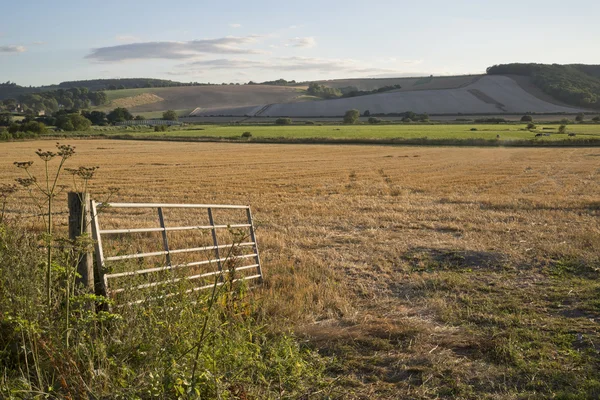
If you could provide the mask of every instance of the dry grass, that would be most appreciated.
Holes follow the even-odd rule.
[[[112,185],[122,188],[114,200],[134,202],[178,202],[251,204],[260,229],[257,234],[267,277],[261,296],[265,313],[275,315],[283,329],[293,329],[332,360],[328,370],[337,380],[344,398],[437,398],[447,396],[466,398],[495,398],[542,397],[570,393],[584,398],[599,391],[600,310],[598,277],[600,238],[599,213],[600,149],[515,149],[351,146],[255,145],[180,143],[148,143],[95,140],[74,142],[78,152],[71,165],[100,165],[92,190],[101,199]],[[29,160],[37,147],[50,147],[48,142],[4,143],[0,183],[8,183],[20,175],[11,162]]]
[[[102,109],[111,110],[117,107],[132,108],[145,105],[154,103],[164,101],[164,99],[152,93],[142,93],[134,96],[116,99],[110,102],[107,106],[103,106]]]

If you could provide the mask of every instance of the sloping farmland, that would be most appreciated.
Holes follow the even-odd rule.
[[[347,110],[357,109],[362,113],[367,110],[372,114],[400,113],[407,111],[437,115],[477,114],[544,113],[577,113],[580,109],[550,103],[538,98],[524,90],[516,81],[506,76],[484,76],[472,83],[463,87],[449,89],[402,91],[397,91],[350,98],[294,103],[256,104],[256,108],[225,107],[193,111],[192,116],[249,116],[272,117],[341,117]]]

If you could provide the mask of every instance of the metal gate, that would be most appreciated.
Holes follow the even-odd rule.
[[[146,289],[176,283],[181,281],[192,282],[201,282],[213,278],[215,283],[194,285],[185,291],[189,293],[224,284],[226,276],[244,272],[242,277],[236,278],[230,277],[229,282],[256,280],[261,283],[263,277],[252,214],[249,206],[233,205],[179,204],[129,203],[102,203],[91,200],[90,207],[92,226],[92,235],[95,242],[96,266],[102,293],[109,298],[121,293],[138,289]],[[100,220],[104,217],[98,211],[105,208],[112,209],[156,209],[157,227],[117,229],[102,229]],[[129,234],[150,234],[159,231],[162,250],[129,254],[107,255],[103,246],[103,238],[113,235],[122,238]],[[164,213],[166,209],[206,209],[209,225],[181,226],[167,226]],[[169,232],[181,232],[184,231],[211,231],[212,244],[207,246],[178,248],[174,249],[169,246]],[[110,263],[126,260],[137,260],[140,265],[144,258],[164,256],[164,264],[150,268],[144,268],[113,273],[106,271]],[[112,282],[120,278],[136,276],[142,276],[176,270],[182,272],[176,277],[172,276],[167,279],[120,288],[113,288]],[[245,212],[245,223],[229,224],[225,223],[215,224],[214,211],[223,209]],[[233,230],[231,229],[245,230],[247,234],[242,241],[231,243],[219,243],[218,236],[219,230]],[[212,254],[209,259],[180,263],[172,263],[173,255],[187,253],[201,253],[208,251]],[[232,249],[249,249],[250,254],[232,254]],[[152,299],[147,297],[130,303],[139,303]],[[224,265],[234,261],[233,266],[224,269]],[[210,268],[211,270],[198,272],[198,268]]]

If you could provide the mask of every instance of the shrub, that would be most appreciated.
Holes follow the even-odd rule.
[[[412,122],[412,119],[407,117],[403,117],[405,118],[402,118],[402,122],[408,123]]]
[[[31,121],[26,123],[21,126],[20,131],[25,132],[31,132],[37,134],[42,134],[46,132],[46,127],[43,123],[34,121]]]
[[[563,134],[565,134],[567,130],[567,126],[565,125],[561,125],[558,130],[558,133]]]
[[[585,117],[585,114],[581,112],[576,115],[575,120],[578,122],[583,122]]]
[[[163,113],[163,119],[166,120],[176,121],[178,118],[178,117],[177,113],[173,110],[168,110],[164,112]]]
[[[251,138],[252,136],[251,132],[247,131],[246,132],[242,132],[244,133],[240,136],[243,138]]]
[[[368,123],[371,124],[376,124],[381,123],[381,120],[379,118],[373,117],[369,117],[368,119]]]
[[[476,128],[471,128],[470,131],[478,131],[478,129]]]
[[[597,116],[593,118],[592,121],[596,122],[600,122],[600,116]]]
[[[354,124],[359,120],[360,114],[359,110],[355,109],[354,109],[346,111],[346,112],[343,119],[343,122],[347,124]]]
[[[90,120],[78,114],[61,114],[56,119],[56,127],[65,131],[86,131],[91,127],[92,123]]]
[[[167,125],[157,125],[154,127],[154,131],[157,132],[166,132],[168,128]]]
[[[532,122],[533,120],[532,116],[530,115],[524,115],[523,117],[522,115],[521,122]]]
[[[305,121],[305,125],[315,125],[315,122],[313,121]]]
[[[560,122],[561,124],[566,125],[570,123],[571,121],[569,119],[565,118],[561,119]]]
[[[371,111],[367,110],[365,112],[364,110],[363,116],[368,117],[372,114],[369,112]]]
[[[529,130],[536,129],[536,125],[531,122],[530,121],[527,125],[527,129]]]
[[[275,122],[276,125],[290,125],[292,124],[292,120],[289,118],[277,118]]]
[[[411,111],[408,111],[404,113],[404,117],[411,120],[416,120],[418,116],[417,115],[417,114]]]

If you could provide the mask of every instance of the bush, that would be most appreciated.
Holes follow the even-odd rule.
[[[305,121],[305,125],[315,125],[315,122],[313,121]]]
[[[276,125],[290,125],[292,124],[292,120],[289,118],[277,118],[275,122]]]
[[[558,133],[563,134],[565,134],[567,130],[567,126],[565,125],[561,125],[558,130]]]
[[[56,127],[65,131],[84,131],[89,130],[92,124],[90,120],[78,114],[63,114],[57,116],[56,121]]]
[[[164,112],[163,113],[163,119],[166,120],[176,121],[178,118],[178,117],[177,113],[173,110],[168,110]]]
[[[21,125],[20,131],[25,132],[31,132],[37,134],[42,134],[46,132],[46,127],[43,123],[34,121],[31,121]]]
[[[372,114],[369,112],[371,111],[367,110],[365,112],[364,110],[363,116],[368,117]]]
[[[480,119],[476,119],[475,122],[478,123],[496,123],[496,124],[500,123],[504,123],[507,121],[503,118],[484,118]]]
[[[368,123],[371,124],[376,124],[381,123],[381,120],[379,118],[373,117],[369,117],[368,119]]]
[[[585,114],[581,112],[576,115],[575,120],[578,122],[583,122],[585,117]]]
[[[536,125],[531,122],[530,121],[527,125],[527,129],[529,130],[536,129]]]
[[[168,129],[167,125],[157,125],[154,127],[154,131],[157,132],[166,132]]]
[[[533,120],[532,116],[530,115],[525,115],[521,118],[521,122],[532,122]]]
[[[593,118],[592,121],[596,122],[600,122],[600,116],[597,116]]]
[[[411,111],[408,111],[404,113],[404,117],[411,120],[416,120],[418,116],[417,115],[417,114]]]
[[[412,121],[412,119],[407,117],[403,117],[401,121],[407,123],[413,122]]]
[[[240,136],[243,138],[251,138],[252,136],[251,132],[247,131],[246,132],[242,132],[244,133]]]
[[[471,128],[470,131],[478,131],[478,129],[476,128]]]
[[[353,110],[348,110],[345,114],[343,120],[344,123],[349,124],[354,124],[359,120],[360,114],[359,110],[355,109],[351,109]]]

